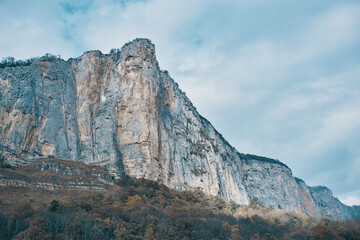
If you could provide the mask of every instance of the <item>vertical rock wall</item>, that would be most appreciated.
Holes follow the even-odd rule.
[[[6,149],[10,149],[8,154],[13,156],[13,164],[21,164],[28,163],[28,158],[46,155],[55,155],[60,158],[71,159],[77,159],[79,154],[78,141],[78,127],[76,119],[76,94],[72,69],[68,63],[61,60],[44,61],[40,60],[30,66],[16,67],[9,67],[1,69],[0,75],[1,79],[0,137],[0,143],[5,152]],[[25,157],[25,163],[21,156]],[[17,160],[15,156],[20,156]]]
[[[111,54],[103,54],[99,51],[86,52],[79,58],[66,61],[54,58],[41,58],[34,61],[29,66],[0,67],[0,160],[14,165],[28,164],[43,156],[53,156],[101,166],[117,177],[127,174],[134,177],[143,177],[160,182],[180,190],[199,188],[208,194],[219,195],[226,200],[246,205],[255,197],[265,205],[315,216],[325,215],[337,219],[348,218],[353,215],[351,208],[342,204],[328,192],[306,186],[302,180],[293,177],[290,168],[276,160],[238,153],[214,128],[211,124],[198,113],[190,101],[166,72],[160,70],[155,55],[155,46],[147,39],[137,39]]]

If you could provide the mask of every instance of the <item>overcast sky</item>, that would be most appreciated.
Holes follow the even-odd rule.
[[[45,0],[0,0],[0,58],[10,56],[21,59],[42,55],[46,53],[59,54],[65,59],[80,56],[85,50],[98,49],[105,53],[137,37],[148,37],[156,46],[156,54],[161,68],[168,70],[203,116],[210,120],[229,142],[241,152],[276,158],[287,164],[293,171],[294,175],[303,179],[309,186],[324,185],[332,189],[334,194],[347,204],[360,204],[360,1],[310,0],[295,1],[283,0],[161,0],[136,1],[116,0],[53,1]]]

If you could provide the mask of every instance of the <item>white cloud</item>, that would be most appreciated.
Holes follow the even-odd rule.
[[[317,17],[304,29],[302,34],[297,38],[299,47],[298,50],[297,59],[304,60],[304,59],[313,61],[319,57],[327,56],[332,53],[341,50],[349,45],[359,43],[360,32],[356,30],[360,25],[360,4],[345,4],[343,5],[339,5],[335,8]]]
[[[354,183],[359,177],[359,155],[356,144],[360,137],[359,133],[360,79],[360,4],[353,1],[321,1],[317,3],[310,1],[289,4],[285,1],[241,1],[229,0],[221,2],[200,0],[168,1],[164,0],[128,1],[124,4],[114,1],[32,1],[0,1],[0,57],[13,56],[23,59],[48,53],[60,54],[66,58],[79,56],[84,50],[97,49],[107,53],[112,48],[119,48],[125,43],[137,37],[149,37],[156,45],[158,60],[162,69],[167,69],[203,115],[208,118],[239,151],[279,158],[292,167],[294,173],[312,185],[328,185],[336,194],[360,188]],[[290,9],[292,4],[297,5],[297,9]],[[342,159],[338,159],[341,154],[345,154]],[[336,182],[330,179],[343,179]]]
[[[14,56],[15,58],[22,59],[42,55],[48,52],[55,54],[61,54],[67,56],[73,55],[75,51],[73,44],[64,40],[62,34],[62,29],[66,27],[59,19],[60,13],[57,8],[59,7],[52,1],[47,2],[46,4],[42,5],[43,1],[36,1],[32,2],[28,1],[2,1],[0,5],[0,31],[2,34],[0,39],[1,57]]]
[[[345,181],[346,184],[354,186],[358,186],[359,185],[360,173],[360,149],[359,149],[357,144],[354,142],[351,150],[350,151],[350,155],[349,160],[347,164],[347,170],[348,168],[347,175]],[[359,137],[357,140],[358,143],[360,141]]]
[[[360,193],[358,192],[356,193],[350,193],[347,195],[342,196],[339,198],[341,202],[342,202],[349,206],[358,205],[360,205]],[[350,195],[352,194],[358,194],[356,195]]]

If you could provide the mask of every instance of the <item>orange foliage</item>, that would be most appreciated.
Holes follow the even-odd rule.
[[[130,207],[134,206],[137,202],[142,202],[143,200],[139,195],[135,195],[133,196],[129,196],[125,204],[126,206]]]

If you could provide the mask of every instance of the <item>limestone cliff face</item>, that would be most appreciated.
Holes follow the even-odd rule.
[[[265,203],[267,205],[277,209],[284,209],[302,213],[314,216],[319,216],[321,215],[318,208],[317,208],[308,188],[303,181],[292,176],[291,170],[285,165],[280,162],[276,163],[274,160],[251,155],[242,155],[241,158],[243,159],[245,176],[244,182],[249,195],[257,197],[259,201]]]
[[[226,200],[246,205],[255,197],[266,205],[316,216],[326,215],[336,219],[348,218],[352,217],[351,208],[342,204],[330,194],[321,194],[313,188],[309,188],[303,181],[292,176],[291,170],[284,164],[276,160],[249,155],[240,154],[217,132],[211,124],[198,113],[190,101],[166,71],[161,71],[156,60],[154,45],[147,39],[138,39],[123,46],[121,50],[106,54],[96,51],[85,52],[80,58],[65,61],[54,58],[40,58],[25,66],[11,66],[0,68],[0,161],[15,165],[29,164],[44,156],[53,156],[101,166],[115,176],[120,177],[126,174],[136,177],[143,177],[163,183],[170,187],[182,190],[200,187],[205,193],[221,196]],[[338,210],[333,210],[334,200]]]
[[[336,219],[344,219],[355,218],[360,219],[359,216],[360,212],[358,206],[350,207],[343,204],[335,197],[333,197],[332,191],[326,187],[322,186],[315,187],[309,187],[311,195],[315,202],[316,207],[320,210],[320,216],[325,216]]]

